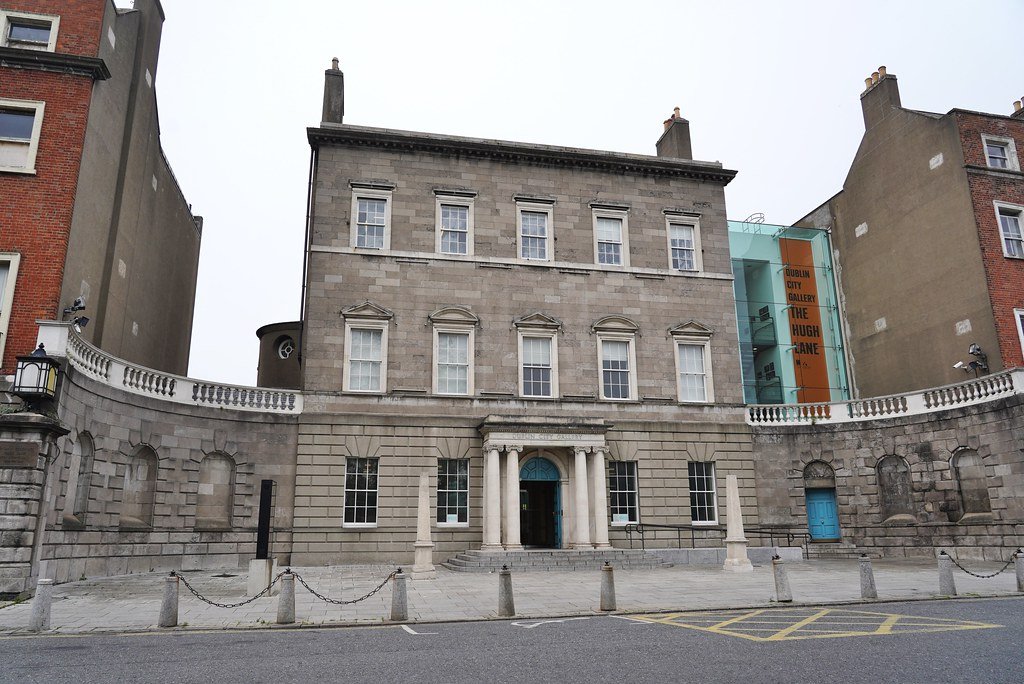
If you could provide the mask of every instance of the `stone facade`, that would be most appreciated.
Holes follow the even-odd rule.
[[[758,510],[763,524],[787,526],[799,531],[807,530],[806,491],[814,488],[835,487],[842,541],[862,552],[885,557],[931,557],[940,549],[953,550],[962,557],[1003,560],[1024,543],[1024,393],[1019,393],[977,405],[930,414],[838,424],[811,424],[795,427],[756,426],[753,430]]]

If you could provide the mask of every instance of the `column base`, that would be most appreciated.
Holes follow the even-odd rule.
[[[723,570],[731,572],[753,572],[753,567],[747,555],[747,541],[744,539],[739,541],[726,540],[727,553],[727,557],[723,565]]]
[[[520,544],[507,544],[504,546],[504,550],[509,551],[521,551],[524,547]]]
[[[500,544],[482,544],[478,550],[488,552],[500,551],[504,551],[504,547]]]
[[[573,543],[570,547],[574,550],[590,550],[594,548],[594,545],[588,542],[589,543]]]
[[[592,546],[597,549],[608,549],[613,548],[611,544],[609,543],[596,543]]]

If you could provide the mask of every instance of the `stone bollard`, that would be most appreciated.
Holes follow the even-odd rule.
[[[392,621],[408,621],[407,575],[402,572],[400,567],[393,579],[391,618]]]
[[[165,578],[164,592],[160,610],[158,627],[175,627],[178,623],[179,599],[179,578],[173,571],[171,575]]]
[[[876,599],[878,596],[872,569],[871,561],[867,554],[862,554],[859,559],[861,597],[867,599]]]
[[[32,601],[29,623],[29,630],[37,632],[50,629],[50,624],[53,580],[40,578],[37,583],[36,591]]]
[[[1024,593],[1024,550],[1018,549],[1014,555],[1015,563],[1016,583],[1018,592]]]
[[[515,615],[515,611],[511,572],[505,564],[499,572],[498,612],[498,617],[510,617]]]
[[[281,583],[276,620],[277,624],[293,624],[295,621],[295,576],[287,568],[281,578]]]
[[[781,603],[786,602],[792,602],[793,599],[784,563],[779,555],[775,555],[772,559],[772,565],[777,597],[777,601]]]
[[[616,610],[616,600],[614,578],[614,571],[610,563],[605,562],[602,568],[600,591],[600,611],[612,611]]]
[[[939,582],[939,595],[946,596],[956,596],[957,592],[953,575],[952,559],[943,549],[938,556]]]

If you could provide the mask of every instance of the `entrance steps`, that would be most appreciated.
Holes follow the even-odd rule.
[[[461,572],[495,572],[506,566],[513,571],[527,572],[550,571],[568,571],[585,569],[598,570],[607,562],[617,569],[622,568],[645,569],[671,566],[656,555],[640,550],[607,548],[603,549],[566,550],[558,549],[528,549],[512,551],[490,551],[472,550],[461,553],[440,564],[445,568]]]
[[[808,559],[833,560],[838,560],[855,559],[859,558],[860,554],[855,544],[847,541],[825,542],[816,542],[810,541],[805,546]]]

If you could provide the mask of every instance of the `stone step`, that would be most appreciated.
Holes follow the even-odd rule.
[[[519,551],[490,551],[470,550],[460,553],[440,564],[447,569],[464,572],[495,572],[505,566],[514,571],[566,571],[588,569],[598,570],[607,562],[618,568],[640,568],[647,569],[671,566],[659,558],[640,550],[618,549],[566,550],[529,550]]]

